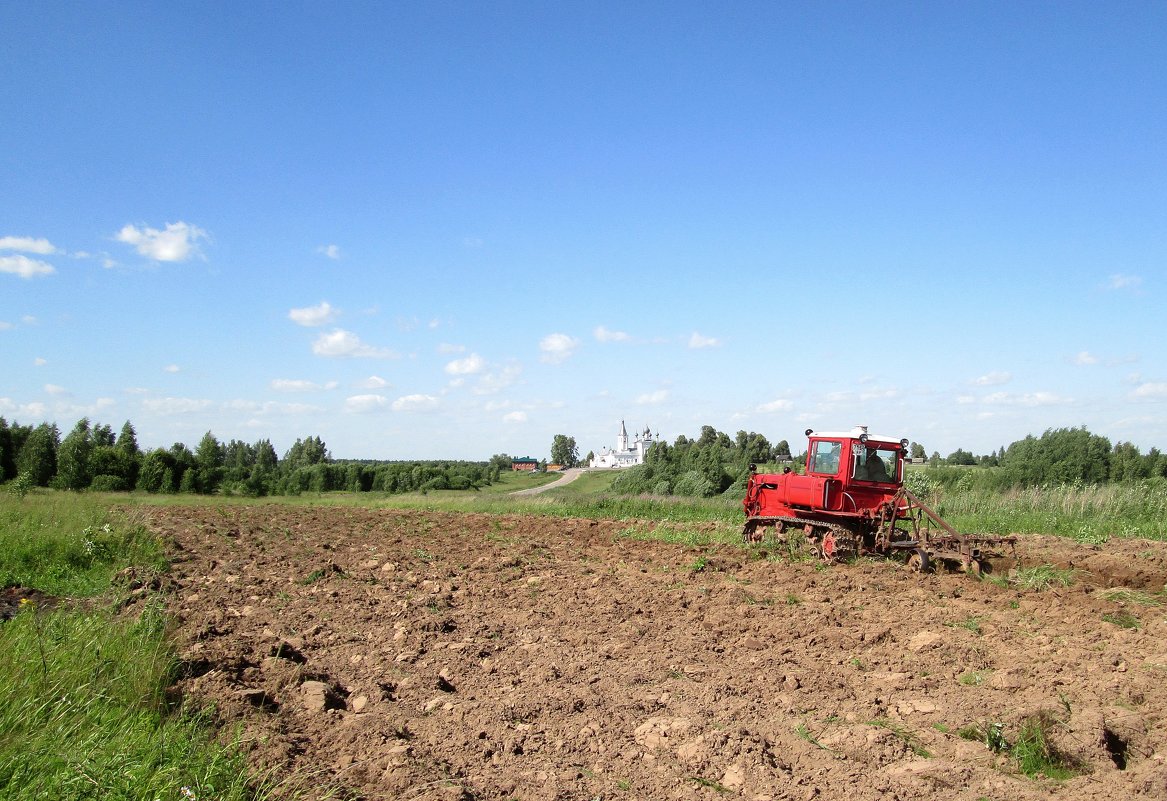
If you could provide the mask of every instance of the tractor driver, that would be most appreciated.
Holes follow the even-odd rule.
[[[866,476],[857,476],[871,481],[888,482],[891,480],[887,472],[886,467],[883,461],[879,456],[875,448],[868,448],[866,453],[865,470]]]

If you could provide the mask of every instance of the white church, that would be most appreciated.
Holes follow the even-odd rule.
[[[623,420],[619,430],[615,449],[611,450],[606,448],[593,458],[589,464],[590,468],[622,468],[636,466],[644,463],[646,453],[653,443],[653,435],[647,426],[635,439],[631,441]]]

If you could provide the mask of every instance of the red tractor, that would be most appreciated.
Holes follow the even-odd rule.
[[[957,563],[962,570],[978,575],[987,567],[988,549],[1016,543],[1014,537],[960,534],[904,487],[904,466],[909,440],[869,434],[865,426],[858,426],[847,433],[806,431],[809,441],[804,475],[792,472],[788,467],[780,474],[758,474],[752,465],[743,505],[746,517],[743,538],[748,542],[761,542],[768,527],[781,539],[790,531],[800,532],[818,556],[829,563],[866,554],[887,556],[906,554],[908,567],[921,572],[929,570],[936,560]]]

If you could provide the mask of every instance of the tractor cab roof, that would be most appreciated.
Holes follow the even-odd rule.
[[[809,429],[805,432],[808,437],[832,439],[857,439],[864,438],[868,441],[883,443],[894,443],[898,444],[902,442],[901,438],[888,435],[882,435],[869,433],[867,426],[855,426],[849,431],[844,432],[832,431],[817,432]]]

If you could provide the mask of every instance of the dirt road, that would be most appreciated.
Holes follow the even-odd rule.
[[[385,799],[882,799],[1167,799],[1167,620],[1158,600],[1167,576],[1167,545],[1115,540],[1101,551],[1046,537],[1025,541],[1026,558],[1079,567],[1081,580],[1068,588],[1023,592],[957,575],[915,575],[895,563],[864,560],[844,567],[778,560],[732,547],[698,549],[622,537],[627,524],[605,521],[269,505],[237,508],[151,508],[149,523],[172,544],[178,590],[171,600],[185,674],[178,687],[194,705],[213,704],[229,732],[241,725],[253,764],[272,767],[313,798],[336,788],[342,798]],[[1047,740],[1081,771],[1066,781],[1024,777],[1012,757],[988,749],[986,738],[1014,743],[1029,718],[1046,720]],[[1116,582],[1139,589],[1124,596],[1101,588]]]
[[[581,468],[570,468],[562,472],[564,473],[555,481],[536,487],[520,490],[510,493],[510,495],[525,496],[538,494],[554,488],[565,486],[578,478],[585,471]]]

